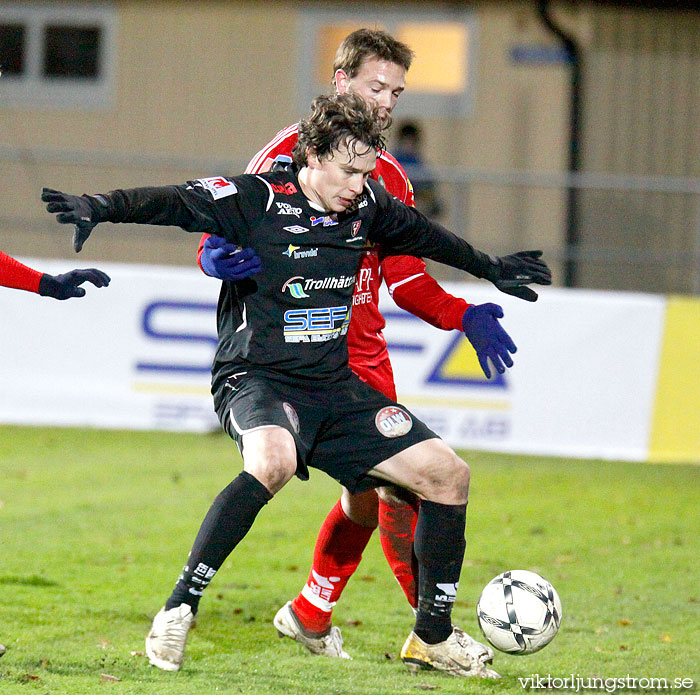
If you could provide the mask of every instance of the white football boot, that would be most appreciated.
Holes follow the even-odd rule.
[[[188,633],[194,618],[191,607],[184,603],[169,610],[161,609],[154,619],[149,633],[145,642],[147,654],[152,665],[167,671],[175,671],[179,670],[184,658],[185,646]]]
[[[278,611],[274,618],[273,623],[277,630],[280,638],[289,637],[303,645],[314,654],[321,655],[333,658],[351,659],[350,655],[344,651],[342,634],[339,628],[334,626],[324,633],[320,634],[313,634],[306,631],[295,614],[289,601]]]
[[[422,669],[433,669],[443,671],[459,677],[475,677],[496,679],[500,678],[499,674],[488,667],[492,660],[493,652],[489,648],[475,640],[462,630],[453,626],[453,630],[447,640],[436,644],[428,644],[424,642],[412,631],[401,650],[401,658],[411,672],[416,673]]]

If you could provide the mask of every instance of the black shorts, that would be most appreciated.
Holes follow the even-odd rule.
[[[297,476],[304,480],[309,478],[308,467],[313,467],[324,471],[354,493],[381,485],[383,481],[369,475],[370,470],[379,463],[415,444],[438,436],[404,407],[374,389],[351,373],[344,380],[330,384],[290,383],[276,380],[269,375],[250,370],[231,375],[215,403],[217,414],[223,427],[242,451],[242,435],[260,428],[278,425],[290,432],[294,439],[297,451]]]

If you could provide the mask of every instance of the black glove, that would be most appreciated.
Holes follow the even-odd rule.
[[[85,195],[81,196],[70,195],[53,189],[42,188],[41,200],[49,204],[45,207],[49,213],[59,213],[56,220],[62,224],[74,224],[73,245],[75,251],[80,252],[84,243],[90,235],[91,231],[101,220],[99,213],[98,201],[93,197]]]
[[[39,286],[39,294],[43,296],[49,296],[59,300],[64,300],[69,298],[85,296],[86,291],[79,286],[85,282],[89,282],[98,287],[105,287],[109,285],[111,279],[105,272],[92,268],[82,270],[76,269],[60,275],[54,276],[47,274],[43,274],[40,279]]]
[[[538,297],[537,293],[526,285],[533,283],[543,285],[551,285],[551,272],[545,262],[540,259],[543,251],[535,250],[533,251],[525,251],[502,257],[493,258],[494,264],[494,269],[489,271],[487,277],[500,291],[534,303]]]

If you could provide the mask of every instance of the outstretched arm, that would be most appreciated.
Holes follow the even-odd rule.
[[[101,222],[129,222],[146,224],[179,226],[189,231],[198,231],[211,230],[217,226],[213,217],[207,213],[203,206],[196,207],[186,197],[186,188],[178,186],[166,186],[117,190],[104,194],[77,196],[46,188],[42,190],[41,200],[47,203],[47,212],[56,213],[58,223],[74,225],[73,245],[75,251],[79,252],[95,226]]]
[[[79,286],[86,282],[90,282],[97,287],[105,287],[109,285],[110,279],[108,275],[102,271],[95,269],[73,270],[61,275],[54,276],[34,270],[0,251],[0,285],[11,288],[34,292],[42,296],[49,296],[59,300],[85,296],[86,290]]]
[[[408,254],[437,261],[468,272],[476,277],[489,280],[501,291],[529,301],[536,301],[538,295],[528,285],[533,283],[547,285],[551,284],[551,272],[545,262],[541,260],[542,251],[525,251],[502,257],[495,257],[478,250],[437,223],[429,219],[413,208],[409,207],[390,197],[379,186],[372,186],[378,205],[376,215],[370,235],[370,240],[381,244],[384,252],[396,254]]]
[[[0,252],[0,285],[4,287],[23,290],[38,293],[39,285],[42,273],[23,264],[5,253]]]

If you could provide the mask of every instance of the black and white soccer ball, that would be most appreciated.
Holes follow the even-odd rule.
[[[548,644],[558,632],[562,616],[562,608],[560,598],[551,583],[536,573],[526,570],[511,570],[498,575],[485,586],[477,605],[477,615],[482,632],[489,643],[498,650],[509,653],[522,655],[536,652]]]

